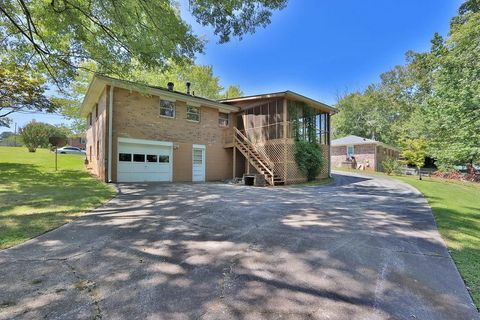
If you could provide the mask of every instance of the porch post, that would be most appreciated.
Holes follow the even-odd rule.
[[[283,131],[284,151],[284,175],[283,180],[284,178],[284,183],[287,184],[288,172],[288,167],[287,163],[288,155],[287,145],[288,137],[288,129],[287,114],[288,116],[287,109],[288,105],[286,96],[285,98],[284,96],[283,103],[283,123],[284,123],[283,127]]]
[[[233,149],[233,168],[232,179],[235,179],[236,175],[236,148],[234,144]]]

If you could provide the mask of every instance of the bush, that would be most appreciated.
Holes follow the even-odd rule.
[[[50,125],[44,123],[38,122],[34,122],[32,121],[20,130],[25,146],[27,147],[29,152],[35,152],[38,147],[44,147],[48,146],[49,142],[49,135]]]
[[[322,151],[320,147],[317,143],[312,142],[300,141],[295,141],[295,152],[294,157],[300,172],[307,177],[307,180],[310,181],[315,180],[320,173],[325,163]]]
[[[383,161],[382,160],[382,165],[384,173],[385,173],[388,175],[395,174],[400,172],[400,164],[397,160],[393,159],[387,159]]]
[[[29,152],[35,152],[38,147],[47,148],[50,146],[49,139],[51,137],[58,137],[62,138],[66,140],[67,135],[62,127],[57,127],[49,124],[38,122],[32,121],[20,130],[21,135],[23,139],[24,145],[28,148]]]

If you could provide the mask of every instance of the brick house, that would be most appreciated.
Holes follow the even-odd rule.
[[[364,170],[375,171],[383,171],[382,162],[386,159],[399,159],[399,149],[374,140],[352,135],[338,139],[332,140],[331,145],[331,149],[332,155],[331,159],[332,167],[346,167],[355,166]],[[351,162],[354,158],[356,165]]]
[[[175,182],[224,180],[250,173],[262,174],[270,185],[282,183],[293,183],[307,180],[298,171],[293,158],[293,139],[290,131],[288,109],[293,101],[316,110],[319,125],[318,132],[321,145],[325,158],[329,160],[330,126],[330,115],[335,111],[332,107],[290,91],[218,101],[207,99],[190,94],[189,89],[185,93],[174,90],[172,82],[165,88],[144,85],[103,76],[95,75],[87,91],[81,107],[81,115],[87,118],[88,127],[86,135],[86,157],[89,169],[102,180],[110,182],[163,181]],[[329,161],[318,178],[328,177],[330,166]]]
[[[83,137],[72,137],[67,139],[67,145],[70,146],[79,148],[83,150],[87,149],[86,148],[86,139]]]

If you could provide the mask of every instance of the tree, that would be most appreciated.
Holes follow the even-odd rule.
[[[244,95],[243,91],[241,90],[240,86],[236,85],[230,85],[225,91],[222,96],[222,99],[230,99],[240,97]]]
[[[153,67],[163,69],[168,61],[180,62],[193,59],[195,53],[203,51],[205,41],[193,33],[191,27],[180,17],[180,8],[175,0],[99,0],[95,1],[83,0],[53,0],[49,1],[3,0],[0,6],[0,54],[13,56],[16,61],[28,62],[49,76],[50,80],[63,88],[75,77],[78,68],[82,62],[91,60],[97,62],[98,72],[124,77],[131,72],[134,60],[144,67]],[[227,42],[231,36],[241,37],[247,33],[253,33],[258,26],[265,26],[269,23],[272,11],[283,9],[287,0],[189,0],[189,9],[199,24],[213,26],[215,34],[219,36],[220,42]]]
[[[166,87],[168,82],[173,82],[175,85],[174,90],[181,92],[186,92],[186,82],[191,82],[191,94],[211,99],[219,99],[223,88],[220,84],[220,78],[214,75],[212,65],[197,65],[190,63],[177,64],[173,63],[164,71],[156,69],[147,69],[137,68],[128,79],[145,83],[146,84],[155,86]]]
[[[23,111],[37,111],[54,112],[58,106],[50,99],[45,94],[46,87],[44,79],[31,71],[26,67],[22,67],[12,62],[7,62],[3,60],[0,63],[0,126],[10,127],[11,120],[8,116],[13,113]]]
[[[462,24],[454,24],[449,37],[443,45],[438,60],[438,66],[433,75],[433,95],[427,100],[426,118],[429,137],[433,148],[432,153],[440,164],[480,163],[480,48],[480,12],[475,13],[469,13]]]
[[[23,141],[29,152],[35,152],[38,147],[44,147],[48,146],[51,129],[51,125],[44,123],[32,121],[33,122],[28,123],[25,127],[21,128],[20,131]]]
[[[407,164],[413,165],[417,168],[419,176],[419,180],[422,180],[421,172],[421,168],[425,165],[425,158],[427,154],[427,144],[426,140],[422,139],[407,139],[403,142],[403,146],[401,154],[406,160]]]

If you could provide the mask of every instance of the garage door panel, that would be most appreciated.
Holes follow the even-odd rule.
[[[119,182],[132,182],[155,181],[172,181],[172,146],[124,142],[118,142],[118,154],[117,177]]]

